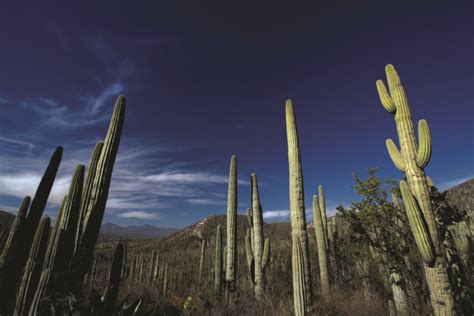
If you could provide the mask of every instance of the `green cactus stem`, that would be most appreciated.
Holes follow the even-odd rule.
[[[318,250],[319,267],[320,273],[321,291],[323,295],[327,295],[329,291],[329,284],[328,261],[327,250],[325,241],[326,239],[325,237],[326,235],[324,231],[325,228],[323,218],[322,220],[323,213],[320,209],[321,204],[318,200],[318,196],[314,195],[312,207],[313,207],[313,222],[315,230],[315,233]]]
[[[12,304],[15,300],[15,292],[21,281],[21,276],[28,257],[35,233],[37,229],[46,205],[62,157],[63,147],[57,147],[52,156],[38,187],[25,219],[25,224],[21,224],[18,242],[15,242],[18,246],[11,248],[12,252],[8,256],[3,259],[0,269],[0,293],[2,293],[2,298],[0,301],[0,313],[11,314],[14,306]]]
[[[324,195],[324,190],[322,185],[318,185],[319,203],[319,207],[321,214],[323,229],[325,240],[325,248],[328,249],[328,240],[327,231],[328,233],[327,226],[327,222],[326,205]]]
[[[93,188],[85,188],[85,193],[90,195],[82,201],[84,210],[81,224],[82,226],[79,244],[74,261],[74,266],[77,272],[77,278],[81,281],[87,272],[90,265],[102,222],[111,181],[113,168],[116,156],[118,151],[125,114],[126,101],[124,96],[119,96],[116,102],[112,117],[102,150],[98,159],[93,181],[90,184]],[[91,170],[88,174],[91,175]]]
[[[113,258],[109,280],[108,285],[102,298],[104,305],[104,313],[108,315],[112,314],[115,308],[116,303],[119,289],[120,285],[121,275],[124,258],[124,249],[123,244],[119,242],[116,247]]]
[[[303,251],[302,246],[298,238],[294,238],[292,246],[292,254],[293,288],[293,292],[294,310],[295,316],[302,316],[306,315],[307,304],[306,297],[307,297],[306,293],[304,264]]]
[[[199,272],[198,279],[200,284],[202,282],[204,265],[205,255],[205,240],[202,240],[201,243],[200,261],[199,268]]]
[[[292,234],[292,240],[298,239],[301,244],[303,258],[304,280],[305,287],[306,303],[310,305],[312,294],[312,281],[309,257],[309,252],[308,237],[306,227],[306,220],[304,198],[304,190],[301,158],[296,121],[292,102],[288,99],[286,102],[286,125],[288,148],[289,178],[290,215]]]
[[[43,265],[50,228],[50,221],[49,217],[45,217],[41,220],[35,235],[23,276],[19,290],[17,294],[16,305],[14,315],[27,315],[37,287],[40,278]]]
[[[231,158],[229,174],[228,194],[227,217],[227,246],[226,271],[226,281],[227,289],[231,292],[236,291],[237,253],[237,166],[236,157],[234,154]]]
[[[430,199],[428,181],[424,169],[430,160],[432,143],[429,129],[426,120],[420,120],[418,124],[419,137],[417,141],[406,95],[398,75],[393,65],[387,65],[385,69],[389,88],[388,92],[382,80],[378,80],[376,84],[382,105],[386,110],[394,115],[400,146],[400,151],[392,140],[388,139],[386,143],[389,154],[396,167],[406,174],[406,181],[399,183],[410,224],[418,249],[424,261],[424,270],[430,294],[434,315],[451,315],[455,313],[455,303],[453,293],[449,283],[446,261],[442,254],[441,247],[442,241],[439,236],[438,229]]]
[[[223,258],[222,235],[222,228],[220,224],[218,224],[216,230],[215,252],[215,256],[214,279],[214,289],[217,294],[220,295],[222,291],[223,268]]]

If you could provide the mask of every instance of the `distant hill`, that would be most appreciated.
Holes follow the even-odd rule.
[[[107,223],[102,225],[101,229],[101,233],[105,239],[115,239],[119,238],[126,239],[146,239],[160,237],[165,237],[174,233],[179,229],[171,228],[165,228],[149,225],[129,226],[123,227],[116,224],[111,223]]]

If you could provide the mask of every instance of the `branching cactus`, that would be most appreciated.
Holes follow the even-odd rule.
[[[313,222],[315,230],[316,241],[318,249],[319,268],[320,272],[321,291],[323,295],[327,295],[329,288],[328,258],[327,254],[326,241],[326,236],[324,224],[323,216],[327,215],[320,210],[320,200],[318,200],[318,196],[314,195],[312,207],[313,207]]]
[[[44,217],[40,222],[39,226],[36,232],[25,269],[20,287],[17,296],[16,306],[15,308],[14,315],[27,315],[37,287],[40,278],[43,265],[50,228],[50,221],[49,217]]]
[[[382,80],[378,80],[376,84],[382,105],[386,110],[394,115],[400,146],[400,151],[391,139],[387,139],[386,144],[389,154],[396,167],[406,175],[406,181],[400,181],[400,187],[409,222],[420,254],[423,258],[426,278],[430,293],[430,298],[435,315],[454,315],[455,305],[452,291],[450,287],[445,259],[442,255],[441,246],[442,241],[439,236],[437,225],[430,200],[428,182],[424,170],[430,159],[432,142],[430,133],[426,120],[420,120],[418,124],[419,140],[417,141],[408,103],[401,81],[393,65],[386,65],[386,72],[389,90],[388,92]]]
[[[257,299],[261,299],[263,297],[265,286],[265,271],[268,265],[270,254],[270,243],[268,238],[264,240],[263,229],[263,216],[259,196],[258,183],[256,175],[252,173],[251,178],[251,192],[252,208],[247,210],[247,215],[249,226],[246,236],[246,259],[250,274],[250,278],[254,286],[255,294]]]
[[[312,281],[309,257],[309,252],[308,237],[306,227],[306,220],[304,198],[304,191],[301,158],[297,129],[295,118],[294,110],[292,102],[288,99],[286,102],[286,125],[288,148],[289,174],[290,220],[291,220],[292,240],[299,239],[301,244],[303,259],[304,279],[305,287],[306,303],[310,305],[312,294]]]
[[[222,234],[222,228],[220,224],[217,227],[216,231],[215,252],[215,257],[214,280],[214,288],[216,293],[220,295],[222,290],[223,271],[223,257]]]
[[[229,175],[228,194],[227,219],[227,238],[226,278],[227,289],[231,292],[236,291],[237,253],[237,166],[236,157],[234,154],[231,158]]]

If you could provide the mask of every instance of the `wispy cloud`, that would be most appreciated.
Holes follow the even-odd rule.
[[[264,211],[263,214],[262,213],[264,219],[285,219],[289,218],[290,211],[288,210],[274,210],[272,211]]]
[[[128,211],[130,212],[125,212],[118,214],[118,217],[127,218],[132,218],[150,220],[155,220],[159,219],[159,218],[158,214],[141,211]]]
[[[457,178],[440,182],[438,186],[439,186],[439,190],[443,191],[458,185],[467,181],[474,178],[474,175],[470,175],[472,176]],[[436,186],[436,181],[435,184]]]
[[[226,205],[226,202],[223,200],[205,199],[188,199],[188,203],[192,204],[193,205],[218,205],[218,206],[222,205]]]

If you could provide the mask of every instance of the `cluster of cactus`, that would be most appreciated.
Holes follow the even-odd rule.
[[[252,207],[247,210],[247,216],[249,228],[247,230],[245,244],[247,263],[251,280],[254,286],[256,299],[261,299],[264,293],[265,287],[265,271],[268,265],[270,254],[270,242],[268,238],[264,240],[263,227],[263,216],[258,187],[257,175],[253,173],[251,176],[251,197]]]
[[[318,188],[319,197],[316,195],[313,196],[313,201],[312,205],[313,209],[313,223],[315,230],[316,241],[318,249],[319,268],[320,272],[321,291],[323,295],[327,294],[329,290],[329,283],[328,260],[328,237],[327,222],[326,207],[325,203],[323,187],[320,185]]]
[[[429,186],[424,170],[430,159],[432,143],[429,129],[426,120],[420,120],[418,124],[419,140],[417,141],[408,103],[401,81],[393,65],[387,65],[386,70],[389,92],[381,80],[377,80],[377,88],[383,107],[394,116],[400,144],[400,152],[391,139],[387,139],[386,144],[389,154],[395,166],[406,175],[406,180],[400,181],[400,189],[408,218],[418,250],[424,262],[425,275],[430,294],[430,299],[435,315],[452,315],[455,310],[455,304],[449,281],[447,266],[441,250],[442,239],[439,235],[439,229],[431,204]]]
[[[307,305],[311,305],[312,293],[312,281],[309,256],[309,247],[306,222],[303,177],[298,135],[293,105],[289,98],[286,102],[286,125],[288,148],[289,174],[289,183],[290,215],[291,228],[292,232],[293,248],[297,245],[301,245],[301,251],[303,259],[302,262],[304,273],[304,280],[306,300],[305,301]],[[293,278],[296,277],[295,267],[300,266],[295,264],[295,260],[293,257]],[[296,289],[294,289],[294,295],[298,295]],[[292,251],[293,255],[298,252]],[[299,243],[294,241],[299,239]]]
[[[105,141],[99,142],[95,148],[89,168],[87,179],[84,185],[84,166],[79,165],[76,169],[68,194],[63,199],[53,231],[48,238],[49,219],[41,219],[52,186],[62,157],[62,148],[58,147],[54,153],[43,177],[28,212],[29,197],[25,198],[12,228],[5,248],[1,258],[0,279],[1,292],[5,294],[1,301],[6,302],[13,298],[18,287],[16,314],[21,315],[29,313],[34,314],[41,310],[44,298],[66,288],[79,293],[85,275],[91,266],[93,253],[98,236],[106,204],[115,158],[118,150],[125,111],[125,97],[119,96],[116,103]],[[2,304],[0,311],[8,312],[12,310],[12,306]],[[19,277],[23,272],[23,278]]]

